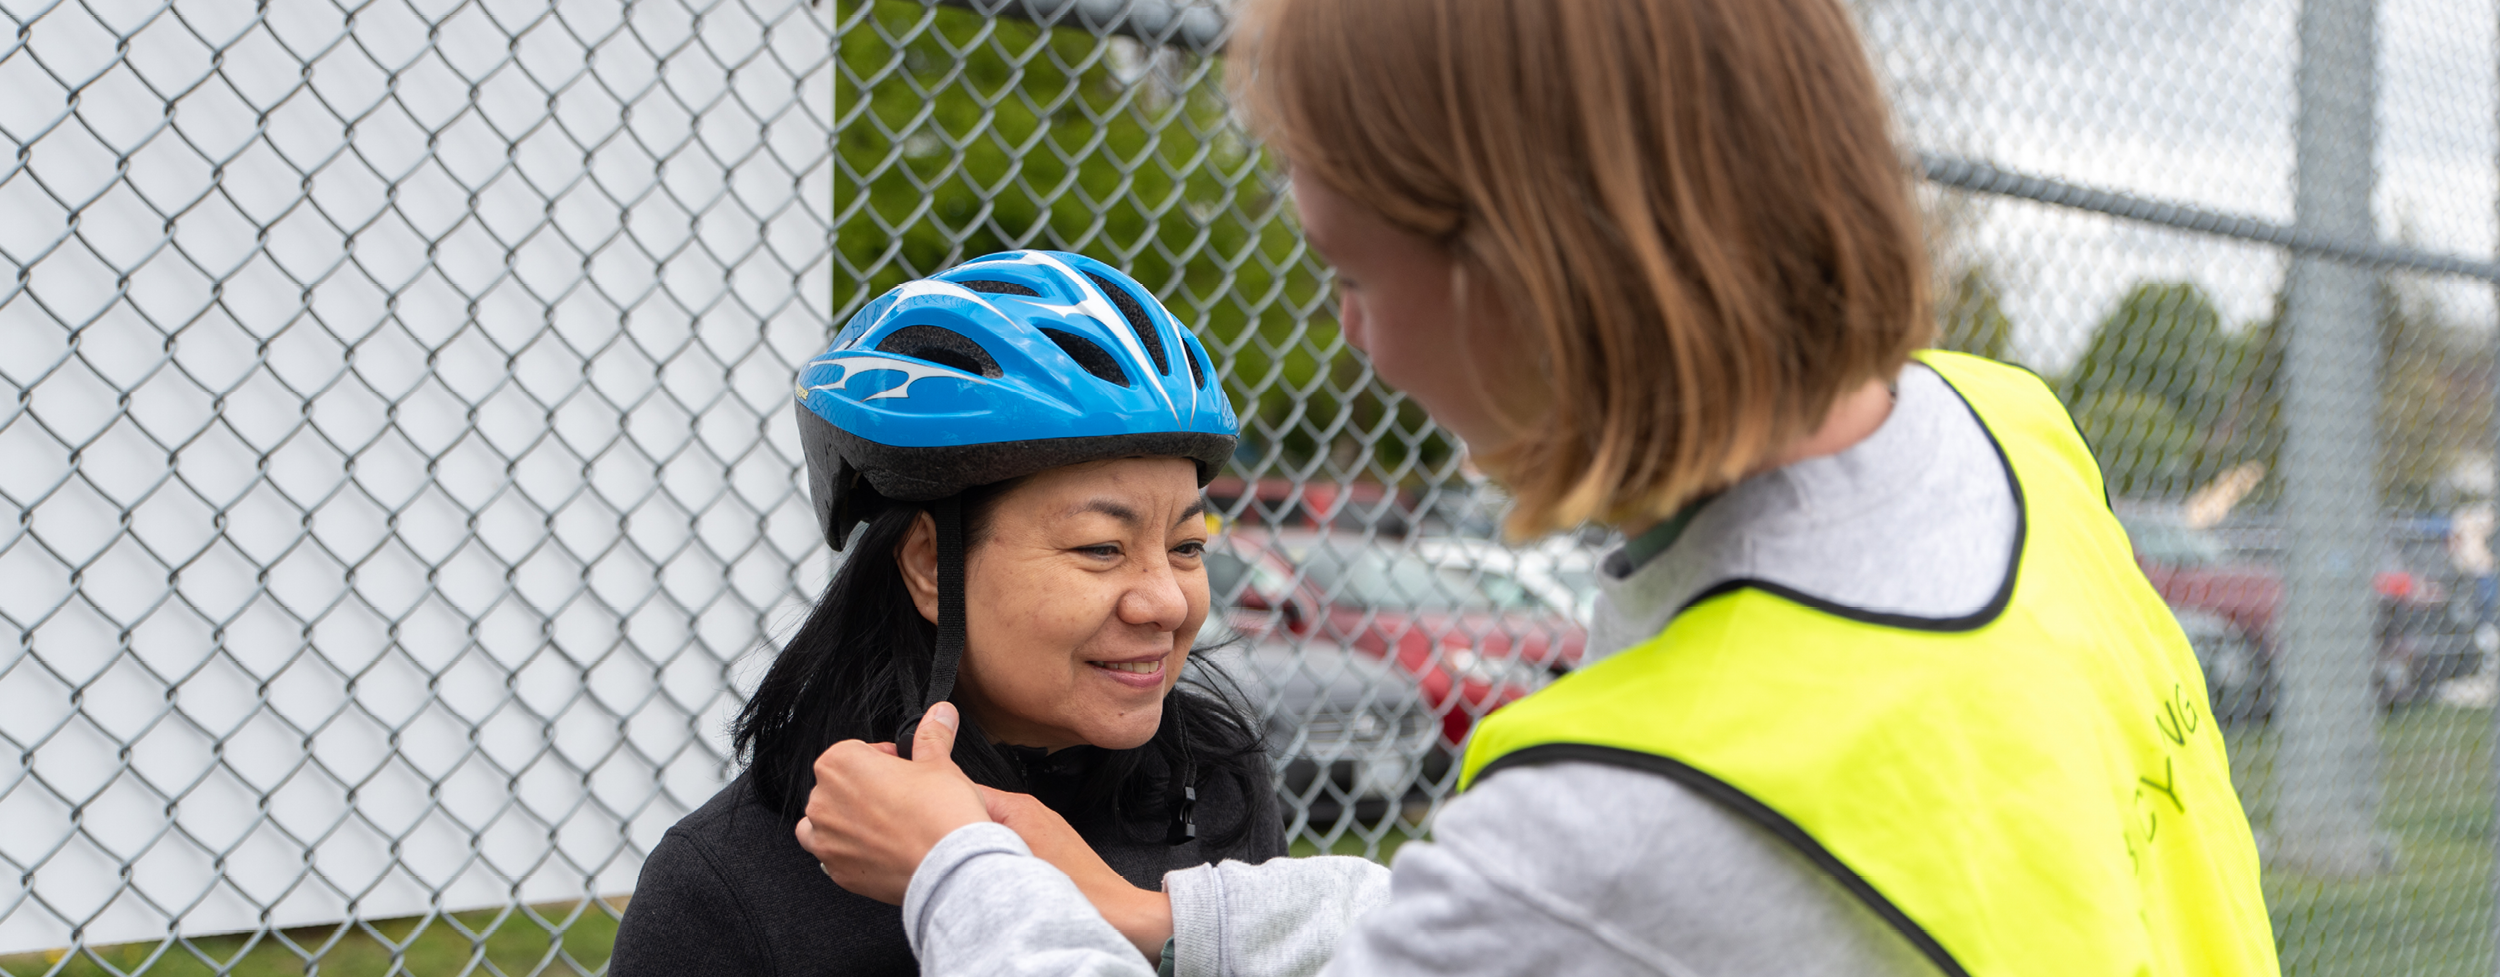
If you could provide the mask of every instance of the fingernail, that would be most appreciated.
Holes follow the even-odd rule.
[[[949,702],[940,702],[933,705],[928,711],[925,718],[941,723],[951,731],[959,730],[959,722],[955,706]]]

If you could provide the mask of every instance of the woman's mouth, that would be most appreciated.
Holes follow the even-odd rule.
[[[1122,661],[1091,661],[1087,663],[1108,678],[1130,687],[1142,689],[1160,687],[1166,659],[1154,658],[1144,660]]]

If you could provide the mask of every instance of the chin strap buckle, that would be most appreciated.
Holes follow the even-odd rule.
[[[1181,790],[1181,796],[1175,811],[1175,817],[1167,834],[1167,844],[1176,846],[1197,839],[1197,827],[1194,816],[1194,809],[1197,799],[1197,792],[1194,785],[1184,785]]]

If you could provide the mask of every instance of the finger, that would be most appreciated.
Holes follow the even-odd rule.
[[[797,821],[795,832],[800,845],[813,856],[817,854],[816,837],[812,824],[808,819],[802,818]],[[829,879],[833,879],[832,868],[819,859],[819,869]]]
[[[881,743],[870,744],[871,748],[886,756],[899,756],[898,750],[896,744],[889,742],[879,742]]]
[[[1009,824],[1017,819],[1017,815],[1026,804],[1034,800],[1027,795],[999,790],[975,783],[975,788],[981,797],[986,811],[992,820]]]
[[[821,778],[826,770],[833,764],[841,753],[852,749],[856,746],[867,746],[863,741],[855,739],[846,739],[832,744],[822,751],[812,766],[817,775]]]
[[[956,708],[952,703],[941,701],[931,706],[913,733],[912,759],[916,762],[931,762],[951,765],[951,752],[959,720]]]

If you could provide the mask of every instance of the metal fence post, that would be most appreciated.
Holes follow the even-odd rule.
[[[2373,273],[2367,267],[2300,254],[2292,259],[2287,283],[2283,466],[2286,555],[2283,645],[2279,659],[2280,800],[2274,818],[2276,853],[2282,863],[2325,875],[2361,875],[2387,868],[2389,848],[2375,832],[2379,779],[2372,675],[2374,662],[2372,579],[2379,508],[2376,480],[2378,348]],[[2304,229],[2351,239],[2373,240],[2375,0],[2304,0],[2300,11],[2297,86],[2295,220]]]
[[[2490,753],[2493,778],[2490,800],[2496,815],[2500,815],[2500,659],[2487,653],[2482,669],[2495,683],[2490,735],[2494,749]],[[2500,391],[2496,391],[2492,403],[2491,427],[2486,436],[2486,447],[2493,451],[2494,480],[2489,504],[2494,507],[2495,518],[2491,520],[2492,535],[2486,542],[2489,552],[2500,553]],[[2500,833],[2495,833],[2491,886],[2493,899],[2491,972],[2500,977]],[[2496,132],[2500,132],[2500,63],[2495,63],[2492,85],[2495,98],[2493,122]],[[2493,13],[2493,51],[2500,54],[2500,5],[2495,5]],[[2494,283],[2495,318],[2500,320],[2500,283]],[[2496,146],[2491,162],[2495,175],[2500,175],[2500,146]],[[2494,217],[2500,221],[2500,193],[2495,193]],[[2500,259],[2500,241],[2496,241],[2493,248],[2494,259]],[[2495,331],[2494,344],[2500,347],[2500,331]],[[2490,572],[2500,573],[2500,564],[2496,564]],[[2500,372],[2495,372],[2494,383],[2500,383]],[[2475,581],[2479,604],[2479,581]],[[2500,355],[2495,355],[2495,363],[2500,363]]]

